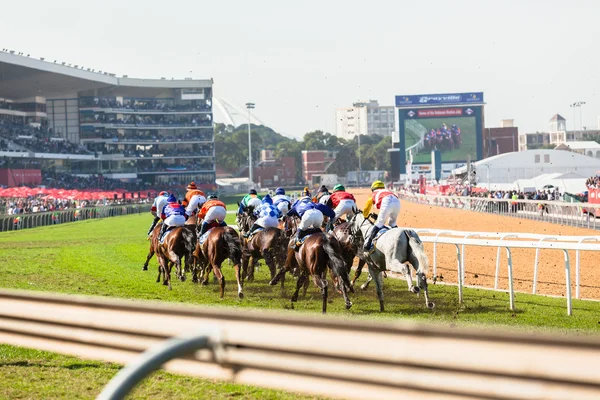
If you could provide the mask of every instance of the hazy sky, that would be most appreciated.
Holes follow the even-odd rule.
[[[486,126],[498,126],[502,118],[514,118],[521,131],[547,130],[549,117],[558,112],[568,119],[568,129],[573,129],[573,110],[568,106],[575,101],[585,101],[583,126],[597,130],[600,113],[600,0],[518,0],[489,1],[485,0],[295,1],[110,0],[94,1],[70,0],[3,1],[0,17],[2,32],[1,45],[33,56],[59,60],[133,77],[175,77],[214,78],[216,94],[239,104],[251,101],[256,103],[256,116],[286,135],[297,137],[310,130],[320,129],[335,133],[335,107],[350,106],[353,101],[375,99],[384,105],[392,105],[396,94],[409,94],[484,91],[486,103]]]

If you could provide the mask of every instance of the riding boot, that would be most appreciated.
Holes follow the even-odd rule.
[[[149,230],[148,231],[147,236],[149,236],[153,231],[156,226],[156,225],[160,219],[159,217],[155,217],[153,221]]]
[[[374,238],[381,228],[376,226],[375,225],[372,229],[368,239],[364,244],[363,249],[367,253],[370,249]]]
[[[255,230],[259,228],[261,226],[255,223],[251,226],[251,227],[248,232],[247,232],[242,236],[245,238],[249,238]]]
[[[224,227],[228,226],[226,222],[225,221],[221,221],[219,224],[220,227]]]
[[[160,240],[161,240],[166,231],[168,227],[166,223],[165,225],[164,221],[163,224],[162,224],[158,238]]]
[[[333,230],[334,226],[334,222],[335,221],[331,220],[327,223],[326,228],[326,232],[329,232]]]
[[[208,226],[209,226],[208,222],[204,221],[203,223],[202,221],[201,229],[198,235],[199,237],[203,235],[208,230]]]
[[[296,250],[298,249],[298,241],[304,236],[302,231],[299,228],[293,238],[292,244],[290,246],[291,249]]]

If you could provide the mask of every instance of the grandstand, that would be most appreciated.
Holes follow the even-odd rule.
[[[146,187],[183,185],[191,181],[206,187],[213,187],[215,180],[214,140],[212,110],[212,80],[196,80],[189,78],[183,80],[119,78],[114,74],[54,61],[50,62],[0,51],[0,161],[0,169],[24,170],[37,167],[45,174],[69,174],[83,177],[97,175]],[[19,183],[33,185],[42,183],[38,180]]]

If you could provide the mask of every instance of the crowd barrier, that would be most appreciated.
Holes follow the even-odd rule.
[[[600,229],[600,224],[596,220],[596,215],[600,213],[600,204],[578,203],[572,203],[557,201],[533,200],[519,200],[456,196],[444,196],[416,194],[402,190],[397,193],[400,198],[423,204],[503,215],[573,226],[595,229]]]
[[[59,224],[84,220],[144,213],[148,212],[150,206],[142,204],[131,204],[127,205],[90,207],[50,212],[0,216],[0,232],[13,230],[17,230]]]
[[[329,315],[311,317],[286,313],[175,305],[143,301],[131,301],[6,290],[0,290],[0,342],[20,346],[130,365],[119,372],[98,398],[105,399],[122,398],[135,382],[131,378],[137,370],[136,381],[161,364],[171,372],[335,398],[368,399],[416,398],[421,399],[600,399],[600,374],[595,366],[600,356],[600,339],[584,336],[570,337],[507,331],[454,328],[403,321],[384,324],[364,320],[354,321]]]

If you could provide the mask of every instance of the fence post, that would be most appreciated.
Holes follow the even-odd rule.
[[[443,234],[448,234],[452,232],[446,231],[441,231],[437,233],[435,237],[436,239],[433,244],[433,275],[437,277],[437,240],[439,236]]]
[[[515,310],[514,299],[514,286],[513,282],[512,265],[512,256],[511,251],[509,247],[506,247],[508,266],[509,291],[509,306],[510,310]]]
[[[533,283],[532,294],[536,293],[537,284],[538,270],[539,256],[540,248],[536,248],[536,254],[534,264],[534,270]],[[546,237],[539,240],[540,243],[547,240],[557,240],[557,238],[555,237]]]
[[[462,252],[462,276],[462,280],[464,283],[465,279],[465,257],[466,249],[464,243],[461,248]],[[469,233],[463,237],[465,238],[463,239],[467,239],[467,238],[472,236],[473,237],[479,236],[479,233]]]
[[[570,264],[568,252],[567,250],[563,250],[565,262],[566,285],[567,308],[567,315],[570,316],[572,315],[572,300],[570,272]]]
[[[501,248],[500,245],[497,249],[496,269],[495,274],[494,289],[498,289],[499,283],[499,276],[500,262],[501,252]],[[500,241],[501,241],[507,238],[517,238],[518,236],[519,235],[512,234],[508,234],[500,237]]]
[[[462,274],[461,261],[461,254],[460,249],[458,244],[455,244],[457,253],[457,263],[458,267],[457,274],[458,288],[459,300],[459,304],[462,305],[463,301],[462,279],[461,278]]]

